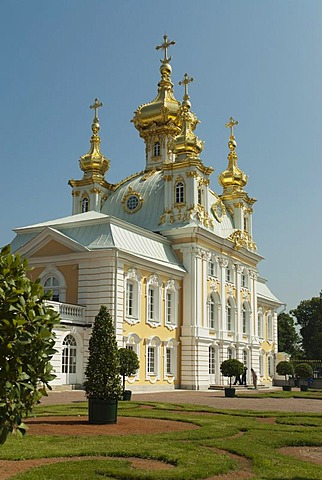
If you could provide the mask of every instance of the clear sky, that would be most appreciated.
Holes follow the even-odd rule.
[[[112,162],[106,178],[112,184],[145,167],[145,146],[130,120],[139,105],[150,101],[156,96],[161,54],[154,47],[162,42],[164,33],[177,44],[171,48],[172,80],[175,84],[175,96],[180,101],[184,93],[178,83],[186,72],[195,79],[189,90],[193,110],[202,122],[195,132],[205,143],[202,159],[205,165],[214,167],[211,188],[221,194],[216,177],[227,167],[228,131],[224,126],[231,115],[240,122],[235,131],[240,168],[250,176],[246,191],[258,200],[254,207],[253,230],[259,253],[266,258],[259,265],[260,274],[267,279],[272,292],[287,305],[287,310],[296,307],[301,300],[317,296],[322,287],[321,275],[322,261],[322,171],[322,17],[320,0],[175,0],[166,3],[153,0],[11,0],[0,5],[0,44],[1,54],[0,97],[1,220],[0,245],[8,244],[14,237],[13,228],[71,215],[72,201],[68,179],[82,177],[78,162],[79,156],[88,151],[93,113],[88,107],[97,96],[105,105],[100,111],[102,151]]]

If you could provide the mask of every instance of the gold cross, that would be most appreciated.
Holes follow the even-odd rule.
[[[226,124],[225,123],[225,127],[230,128],[231,132],[230,135],[232,136],[234,135],[233,131],[233,127],[236,125],[238,125],[238,121],[234,120],[233,117],[230,117],[230,121]]]
[[[193,78],[188,76],[188,75],[186,72],[184,75],[184,79],[181,81],[179,81],[179,85],[184,85],[185,91],[184,98],[187,99],[189,98],[188,91],[188,86],[193,80]]]
[[[97,118],[97,112],[98,108],[102,107],[103,105],[96,97],[94,102],[95,103],[88,108],[95,109],[95,118]]]
[[[169,46],[175,45],[175,41],[168,41],[168,38],[166,34],[162,37],[164,38],[164,43],[160,45],[156,46],[157,51],[158,50],[162,48],[164,51],[164,58],[163,62],[161,59],[161,62],[166,63],[170,62],[171,58],[171,55],[168,59],[167,56],[167,50]]]

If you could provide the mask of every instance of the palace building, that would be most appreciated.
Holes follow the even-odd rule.
[[[39,277],[45,290],[52,290],[52,307],[60,312],[61,322],[56,331],[56,353],[52,361],[56,375],[53,385],[82,386],[88,355],[88,344],[93,322],[102,304],[108,307],[114,319],[118,344],[137,351],[140,361],[140,368],[135,376],[128,379],[132,390],[155,390],[181,388],[198,390],[228,383],[220,374],[220,363],[227,358],[236,358],[258,373],[259,383],[270,384],[274,372],[277,349],[277,308],[282,304],[270,291],[265,281],[259,277],[258,264],[263,257],[258,254],[252,231],[252,216],[255,200],[246,193],[247,175],[238,167],[237,146],[234,129],[238,122],[231,117],[227,124],[228,152],[228,167],[219,176],[219,193],[209,188],[213,168],[205,165],[202,159],[203,142],[196,136],[197,116],[192,111],[188,88],[192,80],[186,73],[181,83],[184,91],[182,102],[175,99],[168,48],[174,44],[165,34],[163,43],[156,48],[163,50],[157,94],[155,99],[138,107],[131,121],[145,144],[145,162],[136,166],[140,171],[116,183],[109,183],[106,177],[110,162],[101,152],[98,110],[102,105],[97,98],[91,107],[94,111],[89,152],[79,158],[82,179],[69,181],[72,193],[72,212],[70,216],[16,229],[12,249],[28,259],[33,269],[29,274],[34,280]]]

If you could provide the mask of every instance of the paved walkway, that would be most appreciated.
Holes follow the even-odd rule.
[[[178,404],[187,403],[198,405],[206,405],[214,408],[225,409],[239,409],[261,411],[309,412],[322,414],[322,400],[307,399],[299,398],[280,399],[274,398],[224,398],[224,391],[198,391],[174,390],[174,391],[146,393],[132,393],[132,400],[137,401],[174,403]],[[86,399],[84,391],[78,390],[73,391],[55,391],[49,392],[49,396],[42,399],[42,405],[66,404],[76,402],[85,401]]]

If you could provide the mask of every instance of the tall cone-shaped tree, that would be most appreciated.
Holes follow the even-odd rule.
[[[86,393],[88,398],[93,398],[105,400],[118,399],[122,391],[120,371],[119,355],[114,326],[112,318],[106,306],[101,306],[98,314],[95,318],[92,334],[89,343],[89,358],[85,373],[87,379],[84,384]]]

